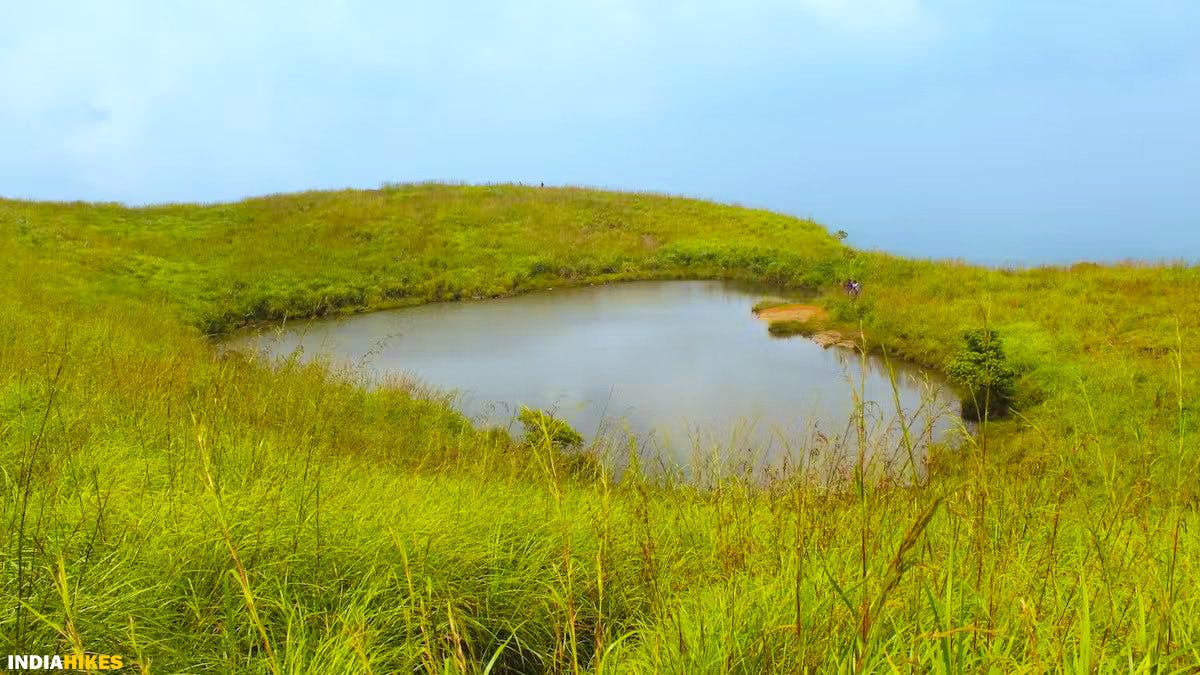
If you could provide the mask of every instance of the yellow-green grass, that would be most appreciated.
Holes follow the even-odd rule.
[[[1184,265],[1115,265],[1004,271],[850,250],[816,224],[775,214],[662,196],[500,186],[405,185],[385,189],[275,196],[231,204],[130,207],[0,201],[0,482],[3,487],[0,653],[116,653],[149,672],[594,671],[669,672],[855,670],[1042,672],[1047,669],[1188,672],[1200,666],[1200,546],[1197,495],[1196,343],[1200,333],[1200,272]],[[697,487],[627,475],[619,483],[581,471],[551,447],[475,430],[442,402],[399,388],[358,388],[352,375],[294,363],[272,368],[235,355],[219,357],[207,335],[258,322],[621,278],[751,278],[823,291],[831,322],[858,327],[888,354],[939,367],[954,351],[960,329],[997,328],[1020,375],[1014,418],[983,427],[974,441],[936,459],[917,483],[862,471],[836,487],[791,475],[768,485],[730,474]],[[837,282],[853,276],[865,285],[857,303],[840,296]]]

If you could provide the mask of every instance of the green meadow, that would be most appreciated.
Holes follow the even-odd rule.
[[[1200,667],[1200,391],[1200,270],[1178,263],[995,269],[854,250],[817,223],[757,210],[658,195],[525,187],[419,184],[262,197],[229,204],[128,207],[113,204],[0,202],[0,654],[122,654],[128,672],[374,673],[441,672],[1196,672]],[[935,452],[924,475],[889,475],[858,462],[842,481],[818,481],[798,471],[767,481],[730,470],[691,484],[634,468],[617,478],[598,461],[561,448],[553,423],[533,424],[525,437],[473,427],[440,396],[404,385],[364,388],[359,375],[293,359],[278,365],[215,349],[214,339],[242,327],[438,301],[454,301],[594,282],[671,278],[752,280],[816,292],[831,328],[861,336],[868,349],[944,371],[960,350],[964,331],[995,330],[1015,379],[1010,416],[981,423],[963,444]],[[856,303],[838,289],[851,276],[865,287]]]

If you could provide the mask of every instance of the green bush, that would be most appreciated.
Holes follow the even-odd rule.
[[[543,410],[527,408],[523,406],[518,416],[526,431],[524,439],[526,443],[533,445],[547,443],[551,446],[558,449],[566,449],[580,446],[583,442],[583,437],[566,422]]]
[[[991,329],[969,329],[961,333],[962,345],[957,353],[947,363],[946,372],[954,381],[965,389],[962,401],[962,414],[964,418],[978,420],[1001,417],[1008,414],[1015,390],[1016,371],[1008,362],[1003,349],[1003,344],[997,332]]]

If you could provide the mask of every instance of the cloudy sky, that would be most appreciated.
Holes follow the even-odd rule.
[[[1200,3],[1193,0],[1066,1],[832,0],[576,0],[461,2],[47,2],[0,5],[0,195],[25,198],[109,200],[133,203],[228,200],[263,193],[417,180],[546,182],[681,193],[810,216],[844,230],[860,247],[1007,264],[1132,257],[1200,259]]]

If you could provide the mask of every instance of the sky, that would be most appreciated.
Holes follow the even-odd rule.
[[[118,201],[132,204],[225,201],[267,193],[425,180],[565,184],[683,194],[810,217],[849,233],[852,245],[907,255],[956,258],[998,265],[1132,259],[1200,261],[1200,2],[1193,0],[1066,1],[962,0],[552,0],[456,2],[229,2],[58,2],[0,5],[0,195],[13,198]]]

